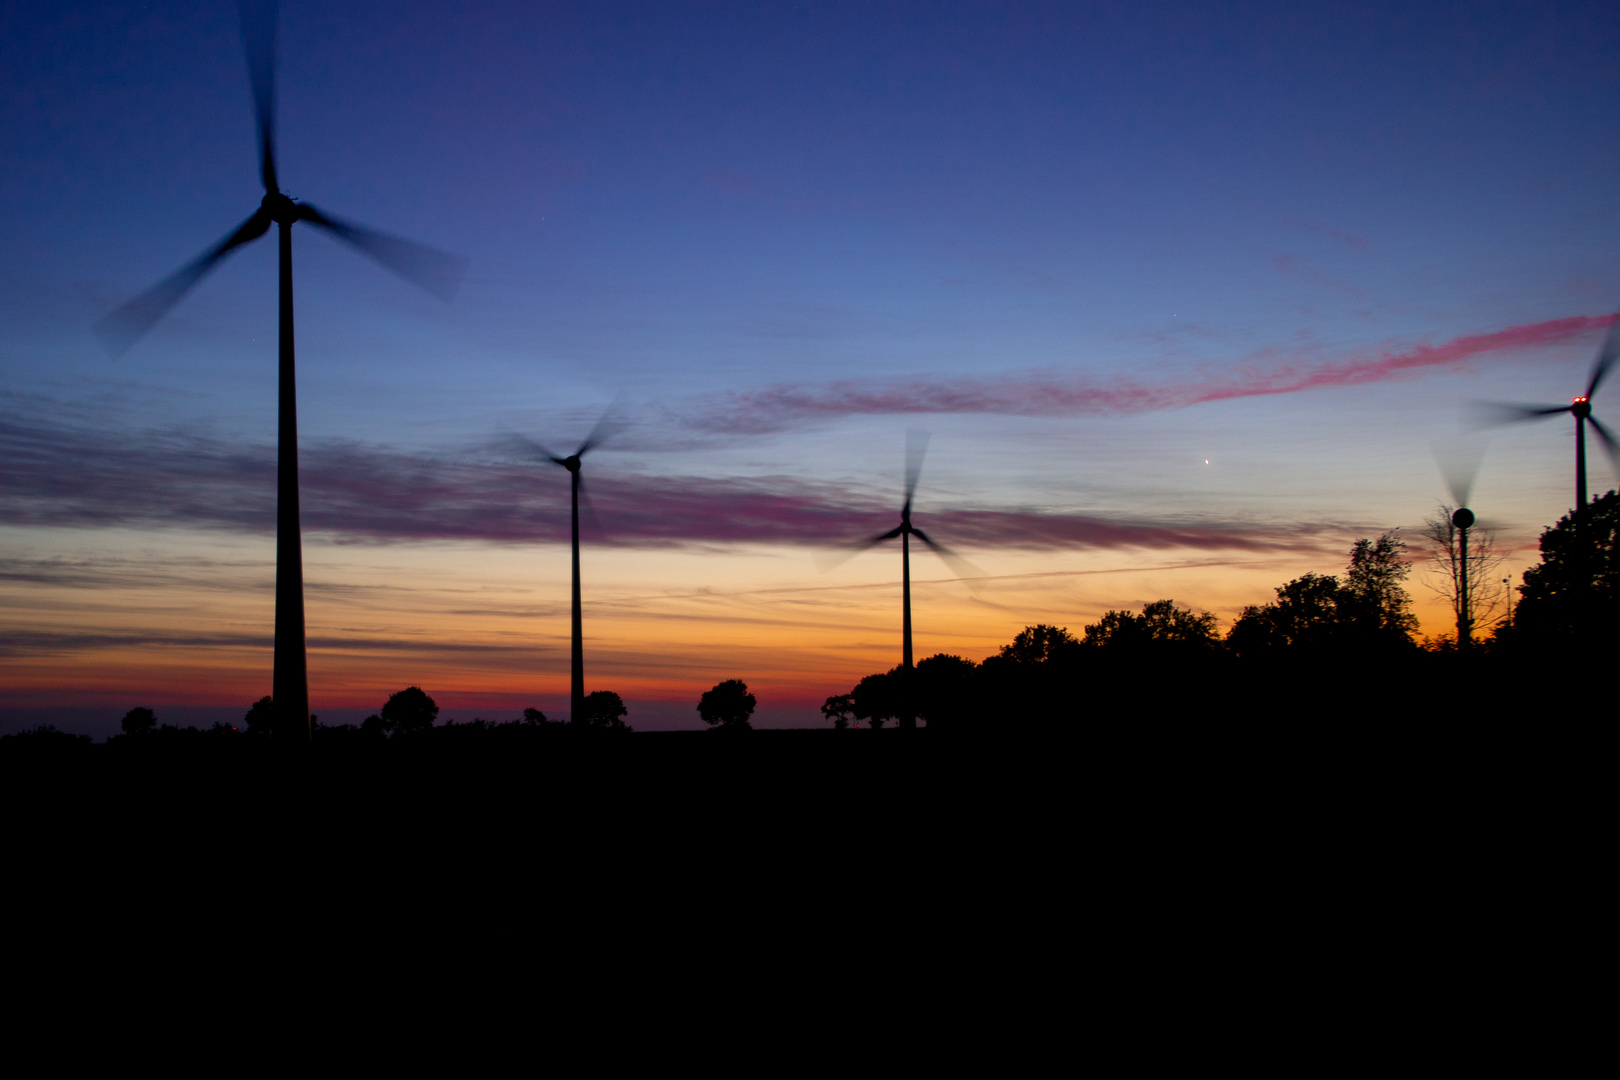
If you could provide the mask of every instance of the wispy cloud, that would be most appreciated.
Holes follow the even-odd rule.
[[[842,381],[825,384],[785,384],[706,399],[688,421],[693,427],[742,433],[766,433],[856,414],[994,414],[1036,416],[1078,416],[1131,413],[1181,408],[1206,402],[1364,384],[1411,377],[1432,369],[1457,368],[1493,353],[1568,342],[1610,326],[1614,315],[1568,317],[1455,338],[1441,343],[1382,347],[1334,357],[1268,348],[1229,369],[1205,372],[1185,381],[1154,383],[1127,378],[1096,381],[1082,375],[1039,373],[991,378],[934,379],[928,377]]]
[[[0,634],[0,658],[65,656],[92,649],[160,647],[196,649],[209,648],[238,648],[269,649],[273,643],[272,635],[234,634],[91,633],[56,633],[10,629]]]
[[[13,629],[0,632],[0,658],[69,656],[89,650],[107,649],[120,650],[157,648],[198,650],[203,649],[241,649],[261,651],[272,648],[274,635],[245,633],[232,634],[43,632]],[[417,653],[531,657],[557,654],[561,649],[540,643],[505,645],[496,643],[353,636],[348,637],[311,636],[306,644],[314,652],[371,654],[384,653]]]
[[[109,430],[26,419],[0,410],[0,514],[11,525],[178,527],[266,533],[275,527],[275,455],[269,445],[245,446],[203,436]],[[503,459],[488,447],[434,456],[346,442],[306,444],[301,457],[303,528],[371,542],[452,539],[504,542],[565,542],[569,529],[568,476],[553,466]],[[649,546],[713,543],[842,544],[891,528],[899,511],[888,499],[798,477],[717,478],[587,471],[589,491],[610,543]],[[945,507],[928,517],[942,539],[964,546],[1034,549],[1134,547],[1256,551],[1309,549],[1344,530],[1191,518],[1168,520],[1113,518],[1042,509]],[[21,579],[78,573],[72,566],[0,566]]]

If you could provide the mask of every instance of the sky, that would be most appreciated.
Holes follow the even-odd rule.
[[[1566,417],[1480,433],[1464,423],[1472,400],[1563,403],[1579,392],[1620,294],[1619,12],[1612,4],[344,3],[284,2],[280,16],[279,165],[283,190],[324,210],[464,256],[470,268],[454,300],[443,304],[306,226],[294,238],[311,707],[326,720],[359,719],[404,685],[422,685],[452,716],[508,719],[529,704],[564,715],[568,690],[568,474],[525,455],[519,436],[569,452],[606,412],[616,427],[585,465],[599,526],[585,530],[586,688],[619,691],[639,728],[697,726],[696,697],[724,677],[748,681],[766,725],[819,723],[818,703],[900,660],[900,555],[891,544],[832,565],[849,544],[897,523],[908,431],[930,433],[915,521],[974,565],[966,579],[926,553],[913,561],[916,651],[982,658],[1037,621],[1071,628],[1164,596],[1229,620],[1299,573],[1340,571],[1354,539],[1397,528],[1414,543],[1412,590],[1426,634],[1447,629],[1416,534],[1447,493],[1434,454],[1484,453],[1471,504],[1520,571],[1573,499],[1573,422]],[[0,468],[0,731],[43,720],[103,735],[136,703],[176,720],[235,717],[269,690],[274,571],[276,247],[270,238],[236,252],[131,351],[111,358],[91,330],[97,320],[235,229],[260,199],[253,114],[235,4],[215,1],[10,4],[0,21]],[[1591,489],[1617,483],[1594,441]],[[1620,402],[1606,385],[1594,411],[1620,424]]]

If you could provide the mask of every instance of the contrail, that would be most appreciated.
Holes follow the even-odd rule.
[[[1205,402],[1379,382],[1405,377],[1433,368],[1460,367],[1479,357],[1508,350],[1565,343],[1609,326],[1617,316],[1605,314],[1562,318],[1454,338],[1442,343],[1355,352],[1336,359],[1275,360],[1276,349],[1229,370],[1178,383],[1154,384],[1127,378],[1098,381],[1045,373],[1000,378],[847,380],[825,384],[781,384],[756,391],[726,394],[707,401],[694,425],[743,433],[770,431],[845,415],[884,414],[970,413],[1039,416],[1076,416],[1133,413],[1181,408]]]

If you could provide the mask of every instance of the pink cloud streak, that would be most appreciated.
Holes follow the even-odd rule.
[[[1268,363],[1253,361],[1188,382],[1155,385],[1123,377],[1102,383],[1045,375],[984,379],[846,380],[823,385],[786,384],[724,396],[723,420],[703,424],[744,432],[760,432],[843,415],[876,414],[981,413],[1039,416],[1079,416],[1168,410],[1207,402],[1365,384],[1409,377],[1433,368],[1457,368],[1486,355],[1509,350],[1565,343],[1609,326],[1615,315],[1575,316],[1458,337],[1442,343],[1359,352],[1334,360],[1306,359]],[[1262,361],[1276,352],[1261,353]]]

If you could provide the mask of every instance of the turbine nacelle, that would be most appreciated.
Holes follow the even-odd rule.
[[[1569,410],[1574,416],[1580,419],[1587,419],[1591,414],[1591,406],[1588,398],[1583,396],[1575,398]]]
[[[290,225],[300,219],[301,213],[297,204],[289,197],[277,189],[266,194],[261,201],[261,212],[280,225]]]
[[[1460,507],[1452,515],[1451,520],[1453,525],[1460,530],[1466,530],[1474,526],[1476,519],[1472,511],[1465,507]]]

